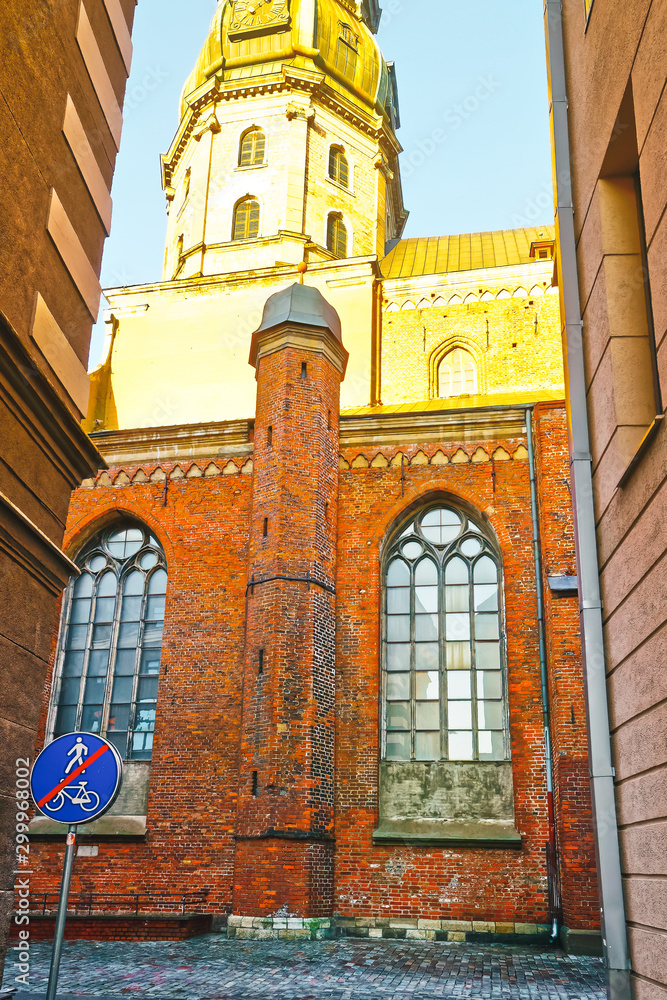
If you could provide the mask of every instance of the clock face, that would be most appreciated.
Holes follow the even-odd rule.
[[[265,30],[276,30],[289,24],[289,0],[234,0],[232,7],[232,17],[230,25],[230,34],[244,35]]]

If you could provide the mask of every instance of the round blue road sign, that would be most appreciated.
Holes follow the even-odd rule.
[[[122,761],[115,747],[108,741],[94,734],[82,732],[60,736],[43,749],[35,761],[31,776],[31,792],[36,805],[44,815],[58,822],[69,825],[90,823],[108,810],[118,796],[122,779]]]

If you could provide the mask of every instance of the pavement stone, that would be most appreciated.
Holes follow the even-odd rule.
[[[602,960],[516,946],[345,938],[332,941],[261,941],[229,940],[215,934],[180,942],[65,942],[57,1000],[150,998],[154,1000],[441,1000],[606,1000]],[[45,996],[51,950],[49,943],[33,943],[31,947],[30,987],[16,993],[15,1000],[32,1000]],[[11,959],[6,969],[4,989],[12,987]]]

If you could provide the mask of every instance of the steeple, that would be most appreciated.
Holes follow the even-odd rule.
[[[252,270],[286,263],[384,255],[386,244],[401,234],[407,215],[403,206],[399,170],[397,91],[393,67],[385,62],[374,36],[381,12],[377,0],[221,0],[199,59],[183,90],[180,127],[169,151],[163,158],[163,181],[169,208],[164,277],[170,279]]]

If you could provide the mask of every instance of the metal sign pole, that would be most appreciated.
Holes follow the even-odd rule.
[[[68,831],[66,843],[66,850],[54,941],[46,1000],[56,1000],[58,979],[64,938],[64,932],[75,849],[76,839],[76,825],[71,825]]]

